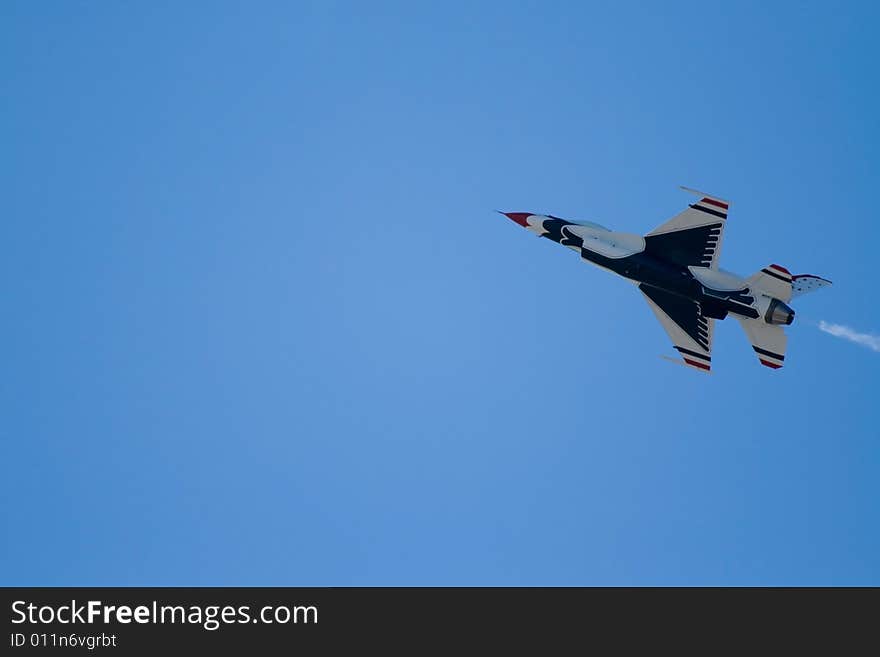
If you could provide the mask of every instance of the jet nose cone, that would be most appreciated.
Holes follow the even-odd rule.
[[[519,212],[515,212],[511,213],[502,212],[500,213],[506,216],[513,221],[523,227],[528,227],[527,217],[531,216],[530,213]]]

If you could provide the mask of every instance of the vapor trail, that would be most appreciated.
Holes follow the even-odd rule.
[[[841,338],[870,349],[876,352],[880,352],[880,335],[865,333],[861,333],[849,327],[844,325],[826,322],[823,320],[819,322],[819,329],[833,336]]]

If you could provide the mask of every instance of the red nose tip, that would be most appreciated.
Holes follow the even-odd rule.
[[[528,224],[526,220],[532,214],[528,213],[518,212],[512,213],[501,213],[503,214],[516,223],[524,227],[528,227]]]

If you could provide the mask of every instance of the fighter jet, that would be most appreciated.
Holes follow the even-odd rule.
[[[619,275],[636,285],[667,333],[686,366],[702,372],[710,372],[714,322],[730,314],[741,324],[761,364],[777,370],[784,365],[787,341],[783,327],[792,324],[796,313],[788,304],[793,298],[829,285],[831,281],[809,274],[792,275],[785,267],[773,263],[746,278],[721,270],[718,265],[721,243],[730,203],[719,197],[682,187],[700,199],[644,236],[614,231],[593,222],[565,220],[555,216],[519,212],[501,213],[536,235],[552,240],[578,252],[583,260]]]

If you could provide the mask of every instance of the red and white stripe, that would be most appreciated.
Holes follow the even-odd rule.
[[[716,199],[704,196],[694,205],[699,209],[707,210],[713,212],[723,214],[726,219],[729,206],[727,203]]]
[[[676,345],[676,347],[686,364],[692,367],[706,371],[711,371],[711,357],[708,355],[702,355],[690,349],[683,348]]]
[[[781,279],[790,284],[792,281],[792,276],[790,272],[785,268],[779,265],[775,264],[771,264],[770,266],[761,271],[770,274]]]
[[[777,355],[765,349],[753,345],[754,348],[762,365],[774,369],[778,369],[784,366],[784,355]]]

